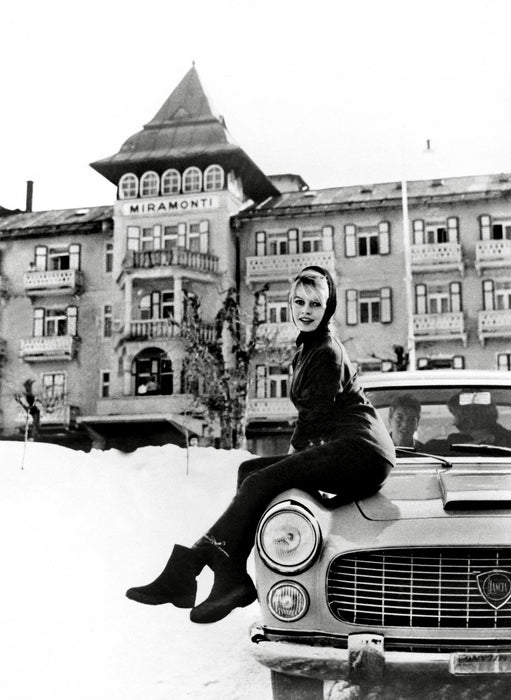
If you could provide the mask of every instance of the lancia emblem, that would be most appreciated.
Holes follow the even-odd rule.
[[[477,582],[479,591],[488,604],[497,610],[504,606],[511,597],[511,576],[504,570],[495,569],[493,570],[484,572],[477,574]]]

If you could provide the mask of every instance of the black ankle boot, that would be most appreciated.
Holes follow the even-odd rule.
[[[150,584],[143,586],[131,588],[125,593],[127,597],[140,603],[151,605],[170,603],[179,608],[194,608],[197,586],[196,578],[207,563],[196,549],[175,545],[169,560],[161,574]]]
[[[190,616],[191,621],[197,623],[211,623],[221,620],[237,607],[244,607],[255,601],[257,597],[256,589],[250,577],[246,571],[245,563],[238,562],[231,558],[225,548],[225,543],[217,541],[207,534],[193,546],[198,549],[215,575],[214,582],[211,592],[207,599],[191,611]]]

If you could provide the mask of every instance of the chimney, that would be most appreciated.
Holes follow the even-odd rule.
[[[29,180],[27,180],[26,195],[26,208],[25,210],[27,213],[32,212],[33,200],[33,181]]]

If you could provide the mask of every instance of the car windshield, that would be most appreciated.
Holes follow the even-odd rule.
[[[484,445],[493,445],[511,448],[511,387],[487,386],[425,386],[416,386],[385,388],[366,388],[366,393],[389,429],[395,444],[405,447],[413,447],[418,451],[439,455],[451,455],[457,452],[452,446],[458,443],[470,443]]]

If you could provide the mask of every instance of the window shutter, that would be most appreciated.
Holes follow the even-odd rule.
[[[43,337],[44,319],[44,308],[35,308],[33,316],[33,337]]]
[[[322,228],[322,244],[324,252],[329,252],[333,250],[333,227],[328,225]]]
[[[390,226],[389,222],[384,221],[379,223],[378,227],[379,233],[379,254],[384,255],[388,255],[390,252]]]
[[[67,309],[67,335],[73,336],[77,336],[77,322],[78,310],[76,306],[68,306]]]
[[[389,287],[385,287],[380,289],[380,304],[381,308],[380,319],[382,323],[392,323],[392,289]]]
[[[450,217],[447,219],[448,237],[448,243],[457,243],[459,239],[459,222],[458,217]]]
[[[162,233],[162,226],[160,225],[155,225],[153,229],[153,250],[160,250],[162,246],[161,247]]]
[[[298,229],[289,229],[287,234],[288,238],[288,250],[289,254],[296,254],[298,251]]]
[[[465,357],[460,355],[456,355],[452,357],[452,368],[455,369],[465,369]]]
[[[140,231],[139,227],[135,226],[127,226],[127,249],[135,252],[140,250]]]
[[[483,280],[483,306],[484,310],[494,310],[494,284],[493,280]]]
[[[69,253],[70,269],[80,270],[81,244],[71,244],[69,247]]]
[[[459,312],[462,310],[461,295],[461,282],[451,282],[449,286],[450,296],[450,302],[451,312]]]
[[[413,220],[413,243],[417,245],[422,245],[425,243],[424,234],[425,227],[424,224],[424,220]]]
[[[497,369],[500,370],[506,371],[510,370],[510,355],[506,353],[499,353],[497,356]]]
[[[480,227],[480,240],[490,240],[491,236],[491,217],[488,215],[482,215],[479,217]]]
[[[199,245],[199,249],[201,253],[209,253],[209,220],[202,220],[199,225],[200,238]]]
[[[256,234],[256,256],[266,256],[266,231],[257,231]]]
[[[416,314],[427,314],[427,290],[426,285],[422,284],[417,284],[415,287],[415,292]]]
[[[151,293],[151,319],[158,319],[160,316],[160,293],[157,291]]]
[[[345,257],[352,257],[356,256],[356,226],[352,224],[346,224],[345,227]]]
[[[186,225],[184,222],[178,224],[178,247],[182,248],[186,248]]]
[[[35,249],[35,266],[37,270],[42,271],[46,270],[47,266],[47,255],[48,251],[46,246],[37,246]]]
[[[357,290],[353,289],[347,289],[346,292],[346,321],[347,325],[356,325],[358,322],[358,294]]]
[[[256,365],[256,398],[266,398],[266,375],[267,369],[265,365]]]

